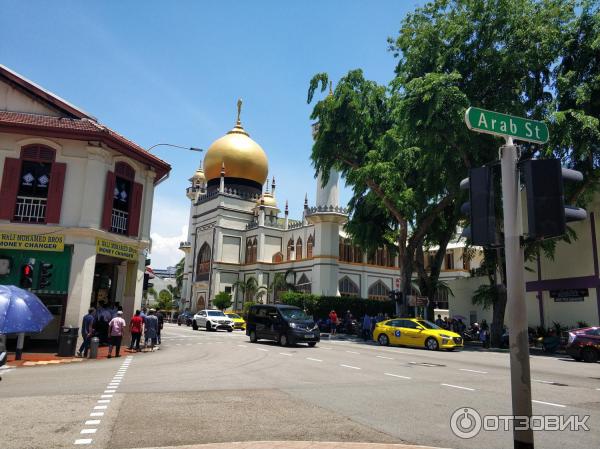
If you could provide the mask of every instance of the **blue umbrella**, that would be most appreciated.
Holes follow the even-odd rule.
[[[53,318],[53,316],[39,298],[29,291],[10,285],[0,285],[0,334],[22,333],[29,332],[41,332]]]

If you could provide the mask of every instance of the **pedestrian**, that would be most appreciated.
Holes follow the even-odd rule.
[[[447,330],[449,329],[449,326],[448,317],[444,317],[443,322],[443,323],[442,327]]]
[[[108,358],[112,358],[112,347],[115,346],[116,350],[115,357],[120,357],[120,350],[125,327],[126,327],[126,321],[122,318],[123,312],[118,310],[116,317],[112,319],[109,323],[109,331],[110,341],[108,351]]]
[[[156,310],[151,308],[148,315],[146,315],[144,322],[145,334],[144,332],[145,342],[145,347],[146,349],[150,343],[150,350],[153,351],[155,346],[157,342],[158,318],[155,314]]]
[[[364,341],[366,341],[371,338],[370,337],[371,323],[371,317],[367,314],[369,313],[365,313],[362,323],[362,328]]]
[[[481,341],[484,348],[489,348],[489,327],[486,320],[484,319],[481,324],[480,327],[479,336],[479,340]]]
[[[143,329],[144,320],[142,319],[140,310],[136,310],[135,314],[132,318],[130,322],[131,342],[128,350],[134,350],[139,353],[140,349],[140,342]]]
[[[89,308],[88,313],[84,316],[82,320],[81,333],[83,341],[77,353],[77,356],[87,358],[89,348],[94,331],[93,325],[94,321],[94,316],[95,308]]]
[[[161,330],[163,329],[164,321],[164,317],[163,313],[159,310],[158,310],[156,315],[158,320],[157,337],[157,345],[161,345]]]
[[[337,314],[334,309],[329,313],[330,325],[330,331],[331,335],[336,335],[337,329],[337,324],[338,319]]]
[[[463,337],[466,329],[466,326],[462,320],[459,317],[457,325],[458,333]]]
[[[101,345],[104,346],[108,344],[108,327],[111,320],[112,316],[104,301],[100,301],[98,309],[96,311],[94,326]]]
[[[435,319],[435,323],[438,327],[442,328],[444,325],[444,323],[441,317],[441,314],[438,314],[436,321]]]

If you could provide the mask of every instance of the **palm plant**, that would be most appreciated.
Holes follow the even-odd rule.
[[[261,287],[259,287],[257,279],[253,275],[244,280],[240,280],[236,281],[233,285],[234,289],[236,286],[242,293],[244,300],[244,302],[253,300]]]

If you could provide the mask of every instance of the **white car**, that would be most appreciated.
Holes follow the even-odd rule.
[[[207,331],[215,331],[219,329],[224,329],[231,333],[234,328],[234,321],[228,317],[220,310],[200,310],[193,316],[192,325],[193,330],[197,330],[201,327],[206,328]]]

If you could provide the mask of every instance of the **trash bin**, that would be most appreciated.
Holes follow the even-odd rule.
[[[75,356],[79,328],[66,327],[62,327],[60,333],[59,337],[58,356],[67,357],[71,357]]]
[[[91,359],[95,359],[97,358],[99,343],[99,338],[97,337],[92,337],[91,340],[90,344],[89,357]]]

